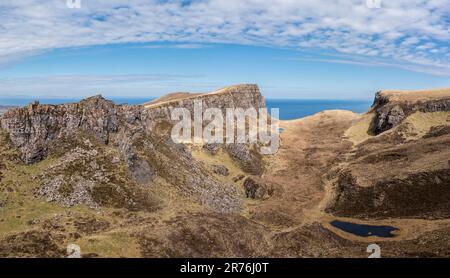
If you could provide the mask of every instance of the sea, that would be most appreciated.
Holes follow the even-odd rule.
[[[303,118],[325,110],[348,110],[357,113],[363,113],[369,110],[369,109],[372,104],[372,100],[323,100],[301,99],[266,99],[266,104],[270,113],[270,108],[279,108],[279,116],[281,120],[289,120]],[[36,99],[28,98],[0,97],[0,106],[25,106],[29,103],[33,102]],[[153,100],[155,98],[137,98],[114,97],[109,98],[117,104],[124,104],[126,103],[131,105],[140,104]],[[60,104],[80,101],[80,98],[42,98],[37,100],[42,104]]]
[[[302,118],[313,115],[324,110],[348,110],[357,113],[363,113],[369,110],[373,102],[370,100],[315,100],[307,99],[309,100],[299,99],[266,99],[266,105],[270,114],[270,108],[279,108],[279,118],[282,120],[290,120]]]

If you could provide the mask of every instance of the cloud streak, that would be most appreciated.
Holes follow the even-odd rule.
[[[134,96],[158,96],[168,91],[180,91],[190,87],[194,88],[203,88],[207,91],[221,86],[221,84],[209,83],[202,80],[203,76],[195,75],[152,74],[134,74],[132,75],[61,75],[39,76],[16,78],[0,78],[0,97],[16,97],[22,95],[30,95],[44,97],[77,96],[85,97],[90,96],[95,93],[101,94],[106,92],[108,96],[131,96],[126,93],[132,91]]]
[[[365,0],[269,0],[200,0],[196,1],[146,0],[82,0],[81,9],[68,9],[65,0],[3,0],[0,5],[0,64],[23,56],[59,48],[125,43],[143,43],[169,41],[178,43],[178,48],[198,48],[210,43],[231,43],[249,45],[283,47],[309,51],[316,50],[366,57],[365,62],[382,58],[384,64],[427,73],[450,76],[450,6],[447,0],[407,0],[383,1],[380,9],[368,9]]]

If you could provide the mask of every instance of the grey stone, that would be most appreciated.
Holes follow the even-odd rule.
[[[248,198],[255,199],[266,199],[270,197],[274,192],[274,186],[271,184],[260,179],[261,178],[253,177],[248,177],[244,182],[244,188],[246,193],[246,197]]]
[[[224,167],[226,166],[220,165],[213,165],[212,168],[213,168],[213,172],[219,175],[225,176],[229,176],[229,172],[228,168]]]

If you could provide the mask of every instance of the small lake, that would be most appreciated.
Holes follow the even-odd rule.
[[[377,237],[390,238],[397,236],[391,233],[399,229],[391,226],[380,226],[360,224],[335,220],[330,223],[332,226],[348,233],[354,234],[354,235],[362,237],[377,236]]]

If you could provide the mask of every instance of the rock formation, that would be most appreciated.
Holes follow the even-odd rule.
[[[403,91],[379,91],[376,95],[372,109],[377,114],[373,121],[372,130],[374,134],[379,134],[396,126],[404,120],[408,116],[416,112],[427,112],[450,111],[450,101],[449,97],[450,93],[450,89],[441,89],[443,90],[425,91],[411,91],[407,92]]]
[[[94,96],[76,103],[57,105],[41,105],[37,103],[30,103],[27,107],[10,110],[1,117],[1,126],[9,135],[12,144],[20,150],[24,162],[28,164],[36,163],[46,158],[53,153],[58,153],[66,145],[65,157],[61,158],[63,166],[57,171],[49,169],[44,176],[51,176],[43,179],[43,187],[36,192],[38,196],[67,205],[75,205],[81,203],[94,207],[103,203],[94,192],[100,192],[99,185],[106,183],[126,199],[117,201],[124,207],[133,207],[138,201],[132,198],[133,193],[121,185],[126,184],[149,184],[158,176],[178,187],[188,195],[198,199],[202,204],[220,211],[234,211],[240,208],[240,197],[234,186],[225,185],[211,177],[206,168],[192,158],[185,146],[174,144],[166,132],[173,123],[170,116],[172,109],[179,107],[188,108],[193,114],[194,100],[201,100],[204,108],[258,108],[266,106],[257,85],[239,85],[225,88],[212,93],[185,97],[174,100],[148,105],[118,105],[100,96]],[[104,177],[103,172],[112,167],[102,162],[98,166],[87,154],[99,151],[107,147],[117,149],[133,180],[122,180],[122,184],[111,183],[111,177]],[[243,144],[228,148],[233,156],[242,166],[244,170],[254,173],[261,172],[261,158],[246,146]],[[87,146],[83,149],[71,149],[70,146],[81,146],[90,139],[97,147]],[[75,172],[65,175],[64,171],[79,165]],[[64,196],[60,194],[64,187],[68,187],[70,192]],[[111,162],[113,158],[108,155],[104,159]]]
[[[450,169],[447,158],[450,157],[450,123],[446,120],[450,113],[450,89],[417,91],[389,91],[377,93],[372,110],[366,115],[374,114],[369,132],[373,132],[377,136],[370,136],[355,146],[353,152],[349,153],[344,162],[334,168],[329,174],[334,194],[328,205],[328,211],[338,215],[364,217],[420,217],[433,218],[450,217]]]
[[[171,122],[171,110],[180,106],[187,109],[193,114],[194,100],[202,100],[203,109],[212,108],[261,108],[265,107],[265,102],[256,85],[238,85],[225,88],[215,92],[158,103],[142,106],[116,105],[100,96],[96,96],[83,100],[79,103],[56,105],[41,105],[37,103],[31,103],[27,107],[10,110],[1,118],[1,127],[10,133],[11,141],[22,151],[24,162],[29,163],[38,162],[47,156],[48,149],[54,140],[73,135],[75,133],[81,131],[96,138],[105,144],[110,143],[123,146],[123,134],[133,137],[133,133],[148,132],[156,128],[158,124]],[[122,151],[127,147],[121,146]]]

